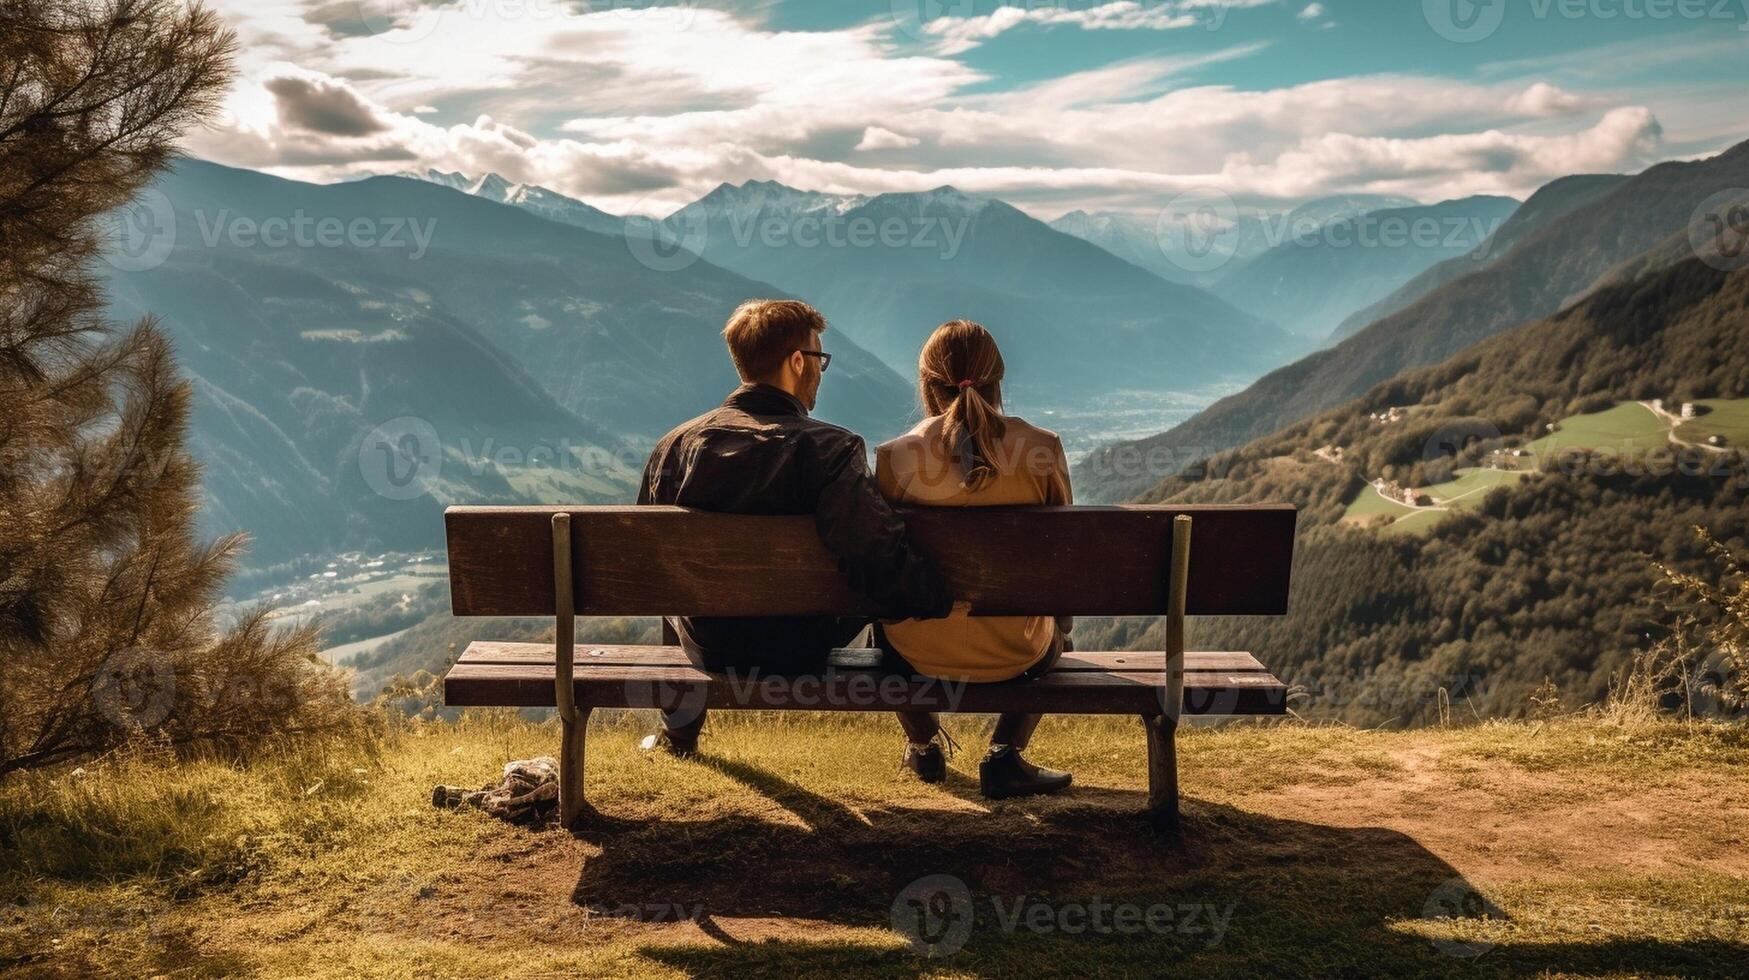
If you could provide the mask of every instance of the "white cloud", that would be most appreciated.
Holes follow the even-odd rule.
[[[1507,110],[1512,113],[1531,117],[1558,116],[1571,113],[1585,106],[1585,99],[1545,82],[1536,82],[1507,101]]]
[[[1325,16],[1327,11],[1323,4],[1315,2],[1309,4],[1298,13],[1297,18],[1304,22],[1309,22],[1316,21]]]
[[[937,52],[948,55],[963,53],[1007,31],[1025,24],[1050,26],[1071,25],[1089,30],[1172,30],[1196,26],[1199,22],[1195,15],[1166,5],[1144,6],[1131,0],[1120,1],[1079,9],[1051,5],[1028,7],[1002,5],[989,14],[960,17],[938,17],[922,24],[923,33],[939,40]]]
[[[1218,29],[1230,10],[1276,5],[1277,0],[1150,0],[1117,0],[1080,7],[1057,3],[1025,4],[1001,4],[989,13],[934,17],[916,24],[915,31],[936,41],[936,54],[956,55],[970,50],[1010,30],[1027,24],[1046,27],[1071,26],[1090,31],[1171,31],[1200,26]]]
[[[855,148],[859,151],[868,151],[886,149],[898,149],[915,147],[921,142],[918,138],[900,134],[879,126],[870,126],[865,129],[861,140]]]
[[[1483,192],[1524,195],[1548,179],[1578,170],[1634,170],[1660,156],[1661,116],[1617,93],[1497,74],[1482,82],[1404,74],[1337,78],[1266,89],[1183,83],[1219,64],[1255,58],[1272,49],[1263,41],[1132,59],[1014,87],[916,41],[887,19],[831,31],[778,31],[719,10],[688,7],[685,28],[616,11],[552,6],[511,18],[518,4],[454,3],[433,19],[413,0],[393,31],[371,35],[343,20],[363,9],[341,0],[314,22],[302,0],[221,0],[244,37],[244,75],[217,130],[192,134],[190,149],[213,159],[318,181],[426,165],[541,184],[612,210],[666,211],[726,180],[773,179],[828,191],[871,193],[953,184],[1044,210],[1145,209],[1183,188],[1216,187],[1245,200],[1276,202],[1320,194],[1372,190],[1431,200]],[[1035,8],[960,20],[982,25],[1072,23],[1083,29],[1164,29],[1172,17],[1273,1],[1184,0],[1174,4],[1103,3],[1076,12]],[[1723,109],[1699,119],[1709,132],[1732,123]]]
[[[1661,127],[1645,108],[1622,108],[1609,111],[1591,128],[1574,133],[1550,136],[1511,134],[1495,130],[1407,139],[1332,134],[1303,140],[1298,146],[1266,161],[1233,160],[1220,176],[1231,186],[1293,199],[1345,186],[1380,192],[1410,193],[1425,199],[1444,199],[1479,193],[1521,194],[1556,177],[1574,173],[1616,170],[1625,164],[1636,168],[1653,159],[1661,140]]]

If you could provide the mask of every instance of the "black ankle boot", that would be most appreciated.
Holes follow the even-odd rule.
[[[639,747],[643,752],[650,753],[661,751],[678,758],[689,758],[697,754],[697,735],[681,736],[664,729],[657,733],[647,736],[639,742]]]
[[[1073,780],[1070,773],[1042,768],[1025,761],[1018,751],[1007,745],[1000,748],[993,748],[980,765],[981,792],[986,798],[999,799],[1057,792],[1069,786]]]
[[[946,754],[940,744],[933,741],[921,747],[908,743],[903,756],[902,767],[911,770],[922,782],[930,784],[939,783],[944,780],[946,772]]]

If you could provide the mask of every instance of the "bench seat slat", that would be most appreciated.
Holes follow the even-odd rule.
[[[780,517],[709,513],[673,507],[513,507],[461,506],[445,510],[452,612],[458,616],[550,616],[555,607],[551,563],[551,516],[562,511],[570,515],[573,537],[573,585],[578,616],[696,615],[705,616],[874,615],[880,611],[850,588],[809,515]],[[969,602],[975,615],[1159,615],[1168,607],[1167,565],[1175,516],[1194,518],[1187,600],[1189,615],[1279,615],[1286,612],[1297,511],[1290,505],[1132,505],[1117,507],[1021,507],[919,508],[905,511],[907,531],[920,550],[935,559],[954,596]]]
[[[685,663],[593,664],[579,656],[576,685],[578,704],[594,707],[692,707],[889,711],[900,707],[963,712],[1027,711],[1093,714],[1146,714],[1161,711],[1161,667],[1061,670],[1024,684],[961,685],[887,677],[871,671],[837,670],[820,677],[732,680],[707,674]],[[454,706],[552,707],[555,700],[552,652],[537,660],[530,644],[491,644],[498,655],[517,653],[528,658],[520,663],[463,658],[445,677],[445,703]],[[1213,666],[1185,671],[1184,714],[1259,715],[1285,713],[1286,686],[1265,670],[1225,670]]]
[[[688,666],[689,662],[681,649],[677,646],[593,644],[577,646],[576,663],[579,671],[611,666]],[[1162,651],[1074,651],[1064,655],[1055,669],[1059,671],[1158,671],[1164,669],[1166,654]],[[552,644],[496,641],[474,641],[459,659],[459,663],[551,664],[555,661]],[[1249,652],[1190,651],[1186,653],[1185,668],[1187,672],[1207,671],[1268,673],[1267,669]]]

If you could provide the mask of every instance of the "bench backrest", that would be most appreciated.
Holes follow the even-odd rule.
[[[445,512],[452,608],[456,616],[546,616],[555,611],[552,515],[570,514],[575,614],[579,616],[711,616],[866,615],[874,612],[866,598],[851,590],[808,517],[758,517],[652,506],[518,507],[451,507]],[[1297,513],[1291,505],[1177,506],[921,508],[903,510],[915,543],[935,560],[958,598],[969,599],[976,615],[1160,615],[1167,611],[1173,519],[1180,514],[1193,517],[1187,608],[1188,615],[1285,615]]]

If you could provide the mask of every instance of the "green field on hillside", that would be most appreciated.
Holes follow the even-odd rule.
[[[1456,470],[1454,480],[1424,488],[1425,492],[1439,505],[1467,508],[1477,507],[1488,491],[1499,486],[1516,484],[1524,478],[1524,472],[1477,467]]]
[[[1455,479],[1421,489],[1440,506],[1429,508],[1415,508],[1386,499],[1370,486],[1364,487],[1350,504],[1343,518],[1357,523],[1389,517],[1388,532],[1393,534],[1420,533],[1430,529],[1452,510],[1476,509],[1494,487],[1517,483],[1524,478],[1525,473],[1485,468],[1464,468],[1456,471]]]
[[[1555,431],[1532,442],[1525,447],[1536,458],[1552,456],[1562,450],[1583,448],[1621,452],[1643,452],[1668,445],[1669,426],[1662,419],[1640,403],[1628,401],[1601,412],[1570,417],[1559,422]]]
[[[1349,506],[1344,518],[1358,520],[1382,515],[1393,518],[1398,518],[1414,512],[1415,508],[1388,499],[1379,494],[1374,487],[1368,485],[1363,487]]]
[[[1638,402],[1624,401],[1604,411],[1570,417],[1557,423],[1557,430],[1527,444],[1526,468],[1551,461],[1563,450],[1589,449],[1638,454],[1670,445],[1670,428],[1666,420]],[[1680,440],[1702,446],[1710,436],[1719,435],[1732,447],[1749,446],[1749,399],[1715,399],[1696,402],[1710,411],[1679,426],[1675,431]],[[1384,498],[1369,486],[1360,491],[1344,512],[1344,521],[1376,523],[1387,517],[1390,534],[1421,533],[1436,525],[1446,510],[1413,508]],[[1452,481],[1420,488],[1440,508],[1475,509],[1493,488],[1515,484],[1524,478],[1527,472],[1484,468],[1459,469]]]
[[[1394,521],[1385,528],[1385,533],[1396,535],[1410,535],[1426,533],[1449,515],[1452,511],[1441,509],[1417,509]]]
[[[1705,444],[1708,438],[1714,435],[1722,436],[1727,447],[1749,447],[1749,399],[1729,400],[1701,400],[1695,404],[1711,410],[1699,417],[1682,423],[1675,431],[1679,439],[1695,444]]]

